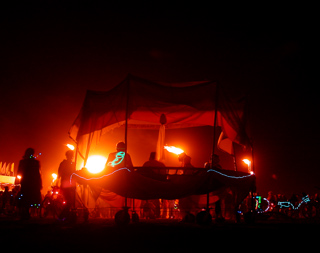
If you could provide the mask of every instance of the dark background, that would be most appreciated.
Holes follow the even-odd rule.
[[[315,56],[315,26],[311,12],[312,6],[243,6],[239,10],[236,5],[220,9],[216,6],[182,5],[177,6],[154,3],[150,6],[127,6],[119,8],[91,3],[83,4],[76,3],[60,4],[53,1],[47,1],[37,4],[22,4],[16,3],[1,7],[1,41],[0,146],[0,162],[14,162],[16,167],[26,148],[31,147],[42,153],[41,158],[43,181],[50,182],[50,173],[55,172],[66,151],[65,144],[71,142],[68,136],[68,130],[79,112],[87,89],[98,90],[107,90],[116,85],[129,73],[151,80],[169,82],[177,82],[203,80],[217,80],[234,99],[246,97],[249,104],[248,132],[253,140],[258,191],[265,195],[270,190],[288,195],[304,191],[314,194],[319,186],[318,144],[320,137],[318,131],[318,83],[309,76],[314,70],[313,64]],[[203,144],[208,138],[211,142],[212,132],[206,128],[202,130],[183,130],[173,142],[179,142],[186,147],[195,165],[201,166],[210,151],[206,150],[203,158],[198,150],[207,149],[212,144]],[[154,133],[139,134],[135,138],[143,141]],[[148,158],[147,153],[137,163]]]

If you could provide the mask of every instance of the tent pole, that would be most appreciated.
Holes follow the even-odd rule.
[[[215,104],[214,121],[214,126],[213,139],[212,156],[212,161],[213,161],[215,150],[217,136],[216,135],[217,120],[218,108],[219,89],[219,85],[217,82],[216,89],[215,100]]]
[[[125,148],[125,157],[127,154],[127,143],[128,127],[128,110],[129,104],[128,106],[129,102],[129,81],[128,79],[127,86],[127,93],[126,104],[125,121],[125,145],[126,143]],[[127,161],[126,157],[124,161],[124,165],[126,168],[126,159]]]
[[[252,172],[256,173],[255,172],[255,168],[254,157],[254,150],[252,140],[251,141],[251,154],[252,152],[251,156],[252,154],[251,168]]]
[[[78,142],[76,142],[75,162],[75,169],[77,170],[78,155],[79,151]],[[73,199],[72,208],[75,209],[76,196],[77,192],[76,193],[76,188],[75,186],[74,191],[75,197]]]
[[[213,162],[215,153],[216,137],[217,137],[216,135],[217,117],[218,111],[218,107],[219,89],[219,83],[217,82],[216,86],[215,103],[214,121],[213,134],[213,144],[212,151],[211,164],[211,168],[213,168]],[[207,193],[207,210],[209,213],[209,193]]]
[[[129,84],[130,80],[127,80],[127,91],[126,104],[125,121],[125,152],[124,167],[128,166],[127,165],[127,143],[128,127],[128,114],[129,106],[129,96],[130,88]],[[127,208],[127,195],[126,193],[125,200],[125,210],[129,210]]]
[[[232,141],[233,152],[233,156],[234,168],[236,172],[237,170],[237,159],[235,147],[235,143],[233,142]]]

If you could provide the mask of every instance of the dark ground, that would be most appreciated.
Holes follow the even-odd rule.
[[[49,219],[34,218],[28,221],[20,221],[5,217],[0,217],[0,239],[3,245],[10,245],[10,250],[28,249],[32,250],[50,252],[64,252],[69,251],[76,252],[96,252],[100,251],[111,252],[127,251],[132,252],[185,252],[217,251],[222,249],[227,251],[243,249],[258,252],[263,249],[269,249],[278,252],[283,251],[287,252],[298,247],[305,251],[314,248],[317,243],[314,238],[319,236],[319,223],[302,221],[289,222],[285,221],[269,221],[252,225],[228,223],[220,224],[213,223],[212,225],[202,227],[195,224],[188,224],[172,220],[142,220],[138,223],[132,223],[124,227],[116,226],[113,220],[99,219],[90,219],[85,223],[70,224],[62,223]]]

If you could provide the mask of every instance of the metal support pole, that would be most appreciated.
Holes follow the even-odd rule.
[[[217,119],[218,109],[219,103],[218,105],[219,91],[219,85],[217,82],[216,86],[215,103],[214,121],[214,126],[213,139],[212,156],[212,161],[213,161],[215,150],[217,136],[216,135]],[[212,164],[211,165],[212,167]]]
[[[211,162],[211,168],[213,168],[213,163],[215,150],[216,140],[217,139],[216,132],[217,121],[218,107],[219,89],[219,85],[217,82],[216,87],[215,101],[214,116],[213,139],[212,153]],[[206,208],[209,213],[209,193],[207,193],[207,204]]]
[[[130,80],[127,80],[126,86],[127,85],[126,89],[127,93],[126,104],[125,123],[125,152],[124,163],[124,167],[126,167],[127,163],[127,141],[128,131],[128,127],[129,105],[129,96],[130,88],[129,84]],[[125,208],[127,211],[127,195],[126,193],[125,200]]]
[[[233,156],[234,168],[236,172],[237,170],[237,162],[236,151],[234,142],[232,142],[233,152]]]

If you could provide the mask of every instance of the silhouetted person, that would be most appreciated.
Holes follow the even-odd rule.
[[[194,168],[194,167],[191,163],[191,157],[186,154],[187,153],[184,153],[180,154],[178,158],[181,163],[181,167],[186,168]],[[193,174],[193,170],[185,170],[181,173],[182,172],[178,172],[178,174],[191,175]]]
[[[60,188],[63,195],[66,201],[66,207],[65,209],[69,211],[72,206],[74,205],[75,199],[75,192],[76,184],[74,180],[70,180],[72,174],[76,172],[76,170],[75,163],[73,163],[74,153],[72,150],[68,150],[65,155],[66,159],[61,162],[58,169],[58,179],[61,178]]]
[[[7,186],[6,185],[5,190],[6,191],[2,192],[2,202],[1,211],[3,211],[5,209],[6,205],[6,204],[9,200],[10,198],[9,187]]]
[[[191,157],[186,154],[187,153],[183,153],[181,154],[180,154],[178,158],[179,160],[182,164],[181,166],[185,168],[191,168],[195,167],[191,164]]]
[[[165,164],[157,160],[156,159],[156,152],[151,152],[150,155],[149,160],[144,163],[143,166],[143,167],[154,168],[162,168],[166,167]],[[160,170],[154,169],[151,171],[149,171],[149,174],[153,172],[157,174],[160,174],[165,175],[166,173],[166,171],[164,169]],[[148,174],[148,171],[146,170],[143,171]]]
[[[129,169],[131,169],[133,166],[131,158],[129,154],[125,154],[126,144],[123,142],[119,142],[118,144],[117,142],[116,149],[118,151],[109,154],[105,167],[106,167],[107,174],[121,168],[125,167]]]
[[[196,195],[191,195],[193,196],[188,196],[179,200],[179,205],[181,214],[183,218],[183,221],[187,222],[194,221],[195,216],[191,212],[196,206],[198,204],[199,200],[200,197]],[[194,171],[191,169],[195,167],[191,164],[191,157],[186,154],[187,153],[183,153],[179,155],[178,159],[181,163],[181,167],[186,168],[186,169],[181,172],[177,171],[179,172],[176,174],[188,175],[190,175],[189,176],[194,174]],[[190,170],[187,169],[189,168]]]
[[[20,199],[21,197],[20,207],[21,219],[30,219],[29,209],[31,204],[41,204],[41,195],[42,183],[40,171],[40,162],[34,158],[34,149],[28,148],[25,152],[22,160],[20,160],[18,168],[18,173],[21,177],[21,182]]]
[[[213,160],[211,155],[210,160],[210,161],[205,163],[204,168],[210,169],[211,168],[222,169],[221,165],[219,164],[220,162],[219,156],[215,154],[213,156]]]
[[[144,163],[143,166],[144,167],[165,167],[164,163],[160,162],[161,161],[156,160],[156,152],[151,152],[150,155],[149,160]]]
[[[221,199],[219,199],[219,200],[215,202],[215,208],[216,222],[221,222],[225,221],[224,217],[222,215],[221,203]]]
[[[156,160],[156,152],[151,152],[150,155],[149,160],[144,163],[143,166],[147,169],[143,169],[139,171],[140,173],[148,175],[155,179],[165,180],[166,178],[166,172],[165,170],[149,169],[152,168],[164,168],[165,164],[161,162]],[[143,204],[142,203],[145,216],[151,218],[156,217],[160,217],[160,200],[158,199],[152,199]],[[167,202],[163,206],[167,206]],[[165,200],[163,200],[164,204]]]

